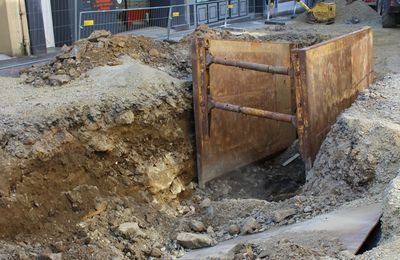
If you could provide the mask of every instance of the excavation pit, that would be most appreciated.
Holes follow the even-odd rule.
[[[301,189],[305,182],[306,175],[303,161],[298,157],[285,166],[281,165],[288,159],[279,155],[273,158],[255,163],[232,172],[228,172],[206,184],[205,192],[209,195],[212,200],[231,199],[257,199],[269,201],[279,201],[288,199],[301,193]]]
[[[67,258],[84,258],[89,255],[99,259],[107,259],[114,256],[143,258],[155,253],[182,255],[186,249],[176,242],[178,232],[196,232],[189,223],[194,220],[201,221],[206,229],[198,233],[209,235],[218,242],[237,237],[232,227],[239,226],[240,233],[250,233],[295,223],[329,211],[342,203],[342,199],[330,194],[319,196],[300,191],[305,179],[304,162],[299,158],[283,167],[280,157],[265,160],[228,173],[206,184],[206,189],[199,189],[196,184],[194,131],[191,83],[175,79],[174,71],[166,67],[162,56],[154,60],[146,54],[139,56],[142,62],[152,61],[146,66],[132,59],[121,55],[122,65],[98,67],[88,71],[88,78],[78,79],[60,87],[32,88],[5,81],[12,89],[5,88],[2,104],[19,103],[17,113],[13,114],[6,108],[0,135],[2,151],[1,203],[0,214],[6,216],[0,223],[5,228],[2,238],[16,248],[40,255],[45,251],[60,252]],[[176,76],[182,79],[188,76],[189,50],[186,44],[186,61],[175,66],[183,66],[186,70]],[[136,238],[122,232],[127,223],[140,230]],[[22,93],[21,102],[15,102],[14,93]],[[309,43],[314,45],[321,42],[313,39]],[[168,73],[163,73],[149,67],[156,67]],[[140,76],[147,73],[152,75],[144,79]],[[278,39],[264,38],[268,41]]]

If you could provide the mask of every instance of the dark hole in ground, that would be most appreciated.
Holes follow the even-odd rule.
[[[298,152],[296,148],[291,148],[273,158],[253,164],[232,172],[227,173],[220,177],[209,182],[206,186],[206,190],[212,200],[219,200],[224,198],[239,199],[237,198],[246,199],[252,198],[257,199],[261,199],[269,201],[276,201],[288,199],[298,194],[305,181],[305,169],[304,164],[300,157],[285,166],[281,164]]]
[[[357,254],[362,254],[374,248],[378,245],[380,241],[382,236],[381,221],[381,219],[371,231],[367,238],[364,242],[363,244],[358,251]]]

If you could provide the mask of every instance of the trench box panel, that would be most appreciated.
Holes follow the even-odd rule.
[[[337,116],[345,109],[349,107],[355,99],[359,91],[368,87],[373,82],[373,38],[371,28],[367,27],[346,35],[309,47],[294,51],[293,56],[293,62],[295,66],[296,74],[296,89],[298,132],[301,152],[307,169],[311,168],[321,145],[330,129],[331,125],[335,123]]]
[[[208,111],[206,107],[207,95],[217,101],[288,114],[295,114],[294,89],[294,83],[291,77],[286,75],[279,75],[248,70],[216,64],[205,66],[205,42],[198,38],[193,45],[193,52],[194,98],[194,104],[196,127],[197,163],[199,182],[202,187],[207,182],[223,174],[281,151],[290,146],[296,137],[296,128],[290,124],[216,109]],[[219,40],[209,40],[207,46],[209,53],[213,56],[223,57],[229,59],[279,66],[291,67],[291,50],[293,46],[288,43],[271,43]]]

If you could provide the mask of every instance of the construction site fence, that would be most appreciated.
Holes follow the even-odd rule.
[[[77,40],[87,38],[94,30],[107,30],[115,34],[122,33],[147,36],[156,39],[176,39],[183,36],[201,24],[207,24],[211,26],[229,26],[233,23],[240,21],[247,21],[281,15],[294,13],[296,8],[300,12],[300,7],[295,0],[225,0],[203,1],[197,0],[192,4],[151,7],[131,8],[95,11],[79,11],[79,0],[34,0],[30,1],[18,0],[27,5],[20,10],[26,10],[29,38],[28,42],[32,55],[48,52],[53,48],[71,44]]]
[[[229,26],[229,24],[240,21],[252,20],[264,17],[266,18],[274,15],[295,13],[299,8],[296,1],[275,1],[271,0],[269,6],[267,1],[264,1],[262,5],[255,5],[255,0],[220,0],[222,1],[202,2],[191,4],[156,7],[150,7],[96,11],[85,11],[79,13],[79,26],[78,39],[87,38],[94,30],[106,30],[110,31],[114,34],[121,33],[125,33],[150,37],[158,39],[169,39],[182,36],[189,30],[191,30],[202,24],[207,24],[211,26]]]
[[[69,45],[76,39],[74,31],[74,27],[78,25],[78,15],[74,15],[75,9],[75,0],[65,0],[61,1],[45,0],[28,0],[30,1],[19,0],[21,4],[20,13],[21,17],[26,17],[27,25],[27,29],[29,36],[29,45],[32,54],[39,54],[45,52],[49,49],[56,47],[60,47],[65,44]]]

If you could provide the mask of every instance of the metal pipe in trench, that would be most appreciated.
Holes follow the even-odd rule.
[[[263,72],[271,73],[274,74],[291,75],[291,70],[289,67],[275,66],[268,65],[249,62],[237,60],[231,60],[216,56],[210,56],[209,58],[211,63],[229,66],[258,71]]]
[[[228,103],[220,102],[211,99],[211,100],[208,101],[211,103],[211,108],[214,108],[227,111],[245,114],[247,115],[265,118],[278,121],[290,123],[294,125],[294,126],[298,126],[297,125],[296,117],[293,115],[286,114],[258,109],[247,107],[232,104]]]

